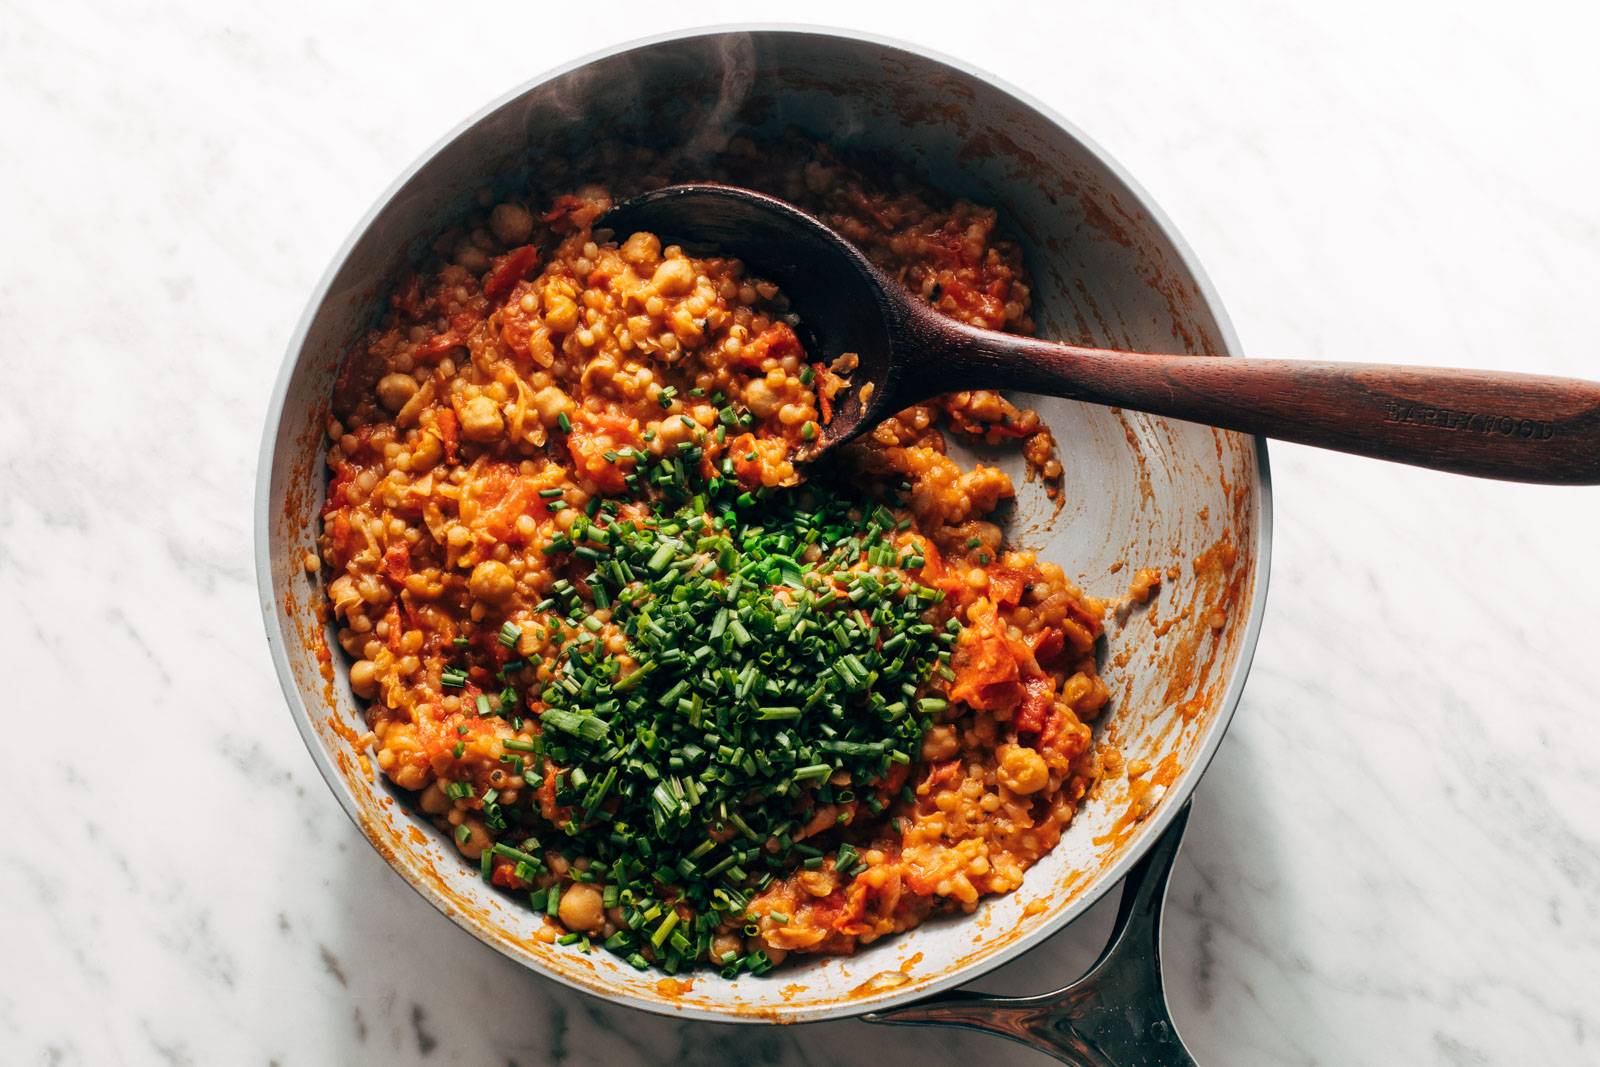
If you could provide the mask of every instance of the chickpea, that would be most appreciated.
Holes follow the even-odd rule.
[[[602,385],[609,381],[616,373],[618,368],[615,358],[611,355],[602,351],[591,360],[585,371],[585,384],[591,382]]]
[[[747,407],[759,418],[769,417],[778,408],[780,401],[764,379],[758,378],[750,381],[744,389],[744,399]]]
[[[391,780],[401,788],[414,790],[422,788],[426,781],[427,771],[416,763],[408,762],[398,766],[390,774]],[[468,853],[465,844],[460,847],[471,858],[477,858],[483,847],[487,847],[487,837],[484,833],[484,843],[480,844],[477,851]],[[394,759],[392,753],[384,753],[390,755]],[[380,753],[380,766],[382,761]]]
[[[426,787],[420,794],[418,798],[419,805],[425,813],[433,815],[440,815],[450,810],[453,803],[440,786],[437,779]]]
[[[443,456],[443,446],[438,433],[429,431],[421,436],[411,458],[411,469],[413,473],[421,474],[432,468]]]
[[[593,933],[599,929],[604,920],[603,898],[601,892],[592,884],[579,882],[568,885],[562,892],[558,906],[558,917],[569,930]]]
[[[460,410],[462,433],[467,439],[480,442],[492,441],[503,433],[504,424],[500,409],[490,397],[480,395],[468,401]]]
[[[571,398],[558,386],[551,385],[538,390],[531,398],[533,406],[537,412],[541,421],[547,426],[556,425],[560,414],[564,412],[570,414],[576,407]]]
[[[650,428],[656,431],[656,436],[651,449],[658,454],[675,446],[679,443],[690,438],[691,431],[679,417],[674,417],[650,424]]]
[[[410,374],[391,373],[381,378],[377,385],[377,393],[382,404],[392,412],[399,412],[418,390],[418,384]]]
[[[528,241],[533,231],[533,217],[527,210],[518,204],[507,202],[496,205],[490,214],[490,228],[498,241],[507,246],[523,245]]]
[[[659,238],[649,232],[637,232],[630,236],[619,250],[622,258],[631,265],[641,268],[653,268],[660,258],[661,246]]]
[[[375,697],[378,689],[375,664],[368,659],[361,659],[352,664],[349,673],[349,678],[352,689],[359,696],[365,699],[371,699]]]
[[[547,289],[545,293],[545,307],[544,320],[547,327],[555,333],[564,334],[572,331],[578,325],[578,308],[575,302],[567,295],[559,290]]]
[[[345,574],[334,579],[329,585],[328,594],[334,605],[336,613],[351,617],[351,613],[361,604],[361,596],[351,575]]]
[[[486,560],[475,567],[469,578],[469,590],[473,596],[479,600],[496,605],[502,604],[512,596],[516,588],[516,580],[508,565],[495,560]]]
[[[999,762],[997,777],[1000,783],[1012,792],[1021,795],[1029,795],[1042,789],[1048,781],[1048,768],[1042,756],[1032,749],[1017,745],[1007,744],[998,749]]]
[[[484,850],[492,846],[492,841],[485,827],[478,819],[468,816],[461,819],[459,826],[465,826],[468,832],[464,840],[452,833],[452,839],[456,841],[458,848],[466,858],[475,860],[479,858]]]
[[[656,268],[650,284],[658,294],[669,297],[685,294],[693,287],[695,279],[694,268],[688,260],[682,256],[665,260]]]
[[[731,953],[736,955],[740,953],[742,946],[742,938],[734,933],[722,933],[714,937],[711,946],[712,961],[719,964]]]
[[[940,724],[929,729],[924,737],[921,754],[923,759],[930,761],[947,759],[955,755],[959,749],[959,738],[955,727],[947,724]]]
[[[463,238],[455,248],[453,258],[455,263],[464,269],[474,274],[481,274],[489,268],[489,259],[485,252],[468,238]]]
[[[1073,704],[1074,711],[1086,715],[1090,715],[1098,711],[1109,701],[1110,692],[1104,681],[1097,676],[1090,676],[1088,692]]]
[[[691,347],[699,345],[704,338],[703,330],[693,314],[681,304],[670,316],[669,326],[677,340],[683,345]]]

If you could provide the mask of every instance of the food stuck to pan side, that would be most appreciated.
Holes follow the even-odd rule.
[[[839,953],[1019,886],[1025,870],[1055,845],[1096,773],[1089,726],[1109,697],[1094,660],[1104,606],[1078,590],[1057,566],[1006,546],[992,513],[1014,490],[1005,473],[982,464],[964,471],[946,453],[944,432],[1019,446],[1053,493],[1061,475],[1053,440],[1034,415],[989,392],[962,393],[902,411],[823,470],[798,464],[848,382],[848,356],[827,367],[804,351],[783,294],[732,259],[693,257],[648,235],[593,232],[613,193],[573,181],[563,167],[522,198],[483,199],[479,215],[435,244],[435,259],[396,288],[383,322],[348,356],[335,388],[319,559],[355,693],[364,699],[378,766],[498,885],[556,920],[542,934],[586,952],[602,946],[641,967],[763,973],[794,953]],[[994,212],[848,167],[824,146],[795,139],[764,147],[740,138],[694,173],[766,188],[814,210],[935,307],[983,326],[1028,330],[1028,294],[1016,246],[994,233]],[[641,149],[605,148],[578,172],[608,174],[619,196],[672,179],[675,164]]]

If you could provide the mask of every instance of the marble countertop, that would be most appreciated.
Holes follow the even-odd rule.
[[[284,710],[264,647],[251,562],[253,472],[268,391],[306,294],[353,222],[401,167],[478,104],[547,67],[606,44],[682,24],[662,5],[472,5],[470,20],[429,4],[100,4],[0,2],[0,104],[9,128],[0,177],[7,243],[0,270],[0,656],[13,683],[0,759],[11,816],[0,861],[0,1062],[37,1064],[608,1063],[875,1064],[1045,1061],[991,1038],[840,1023],[779,1030],[677,1023],[610,1006],[537,980],[440,919],[369,849],[325,788]],[[1600,492],[1491,484],[1274,446],[1277,530],[1272,595],[1252,678],[1226,744],[1201,787],[1172,886],[1165,961],[1176,1021],[1202,1062],[1220,1064],[1451,1064],[1600,1062],[1600,677],[1594,556]],[[1264,2],[986,6],[987,22],[927,17],[935,7],[812,2],[807,17],[910,38],[999,72],[1075,120],[1145,183],[1205,263],[1250,354],[1514,367],[1600,379],[1593,315],[1600,284],[1600,143],[1594,9],[1360,2],[1304,11]],[[1091,959],[1111,920],[1106,906],[984,984],[1006,992],[1042,991]],[[791,7],[703,0],[692,13],[705,22],[790,17]]]

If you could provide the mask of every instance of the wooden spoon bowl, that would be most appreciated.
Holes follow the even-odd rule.
[[[970,327],[939,313],[882,273],[855,246],[819,220],[782,200],[749,190],[710,182],[665,187],[621,203],[596,224],[623,236],[645,229],[672,243],[737,256],[783,289],[801,320],[801,335],[813,357],[825,361],[853,352],[860,360],[811,458],[859,435],[898,410],[929,397],[964,389],[1017,389],[1149,412],[1237,431],[1446,471],[1505,480],[1559,484],[1600,484],[1600,384],[1574,379],[1482,370],[1141,353],[1082,347]]]

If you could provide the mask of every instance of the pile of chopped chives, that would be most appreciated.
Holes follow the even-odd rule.
[[[743,491],[728,479],[695,485],[684,463],[640,463],[633,475],[682,504],[649,524],[616,518],[612,506],[592,507],[574,523],[561,549],[592,563],[585,598],[571,581],[558,581],[540,608],[544,624],[569,636],[552,681],[535,695],[542,731],[526,758],[537,768],[540,755],[557,768],[555,800],[564,811],[552,839],[494,848],[533,874],[544,847],[591,861],[583,877],[601,887],[606,906],[619,908],[625,924],[602,945],[641,968],[655,962],[672,974],[705,958],[719,929],[744,926],[748,901],[775,878],[826,862],[818,841],[795,842],[793,835],[820,805],[858,803],[868,822],[905,797],[883,787],[893,768],[914,761],[930,716],[946,706],[928,685],[936,670],[945,676],[958,625],[942,608],[943,594],[912,577],[925,561],[894,543],[905,523],[884,507],[817,484],[775,493]],[[608,652],[596,612],[604,609],[623,631],[631,667]],[[760,951],[713,961],[728,976],[771,968]],[[857,849],[846,841],[834,855],[846,879],[863,869]],[[559,888],[535,891],[533,905],[555,915]],[[508,623],[501,640],[513,646],[521,630]]]

